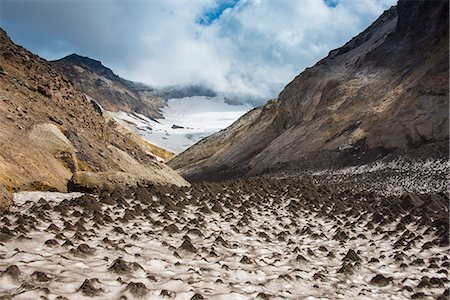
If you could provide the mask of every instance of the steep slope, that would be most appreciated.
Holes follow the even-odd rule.
[[[153,91],[147,87],[125,80],[113,73],[111,69],[103,66],[101,62],[87,57],[80,56],[74,53],[59,60],[51,62],[65,74],[70,79],[78,85],[79,89],[97,101],[103,107],[107,110],[117,112],[115,111],[136,112],[151,118],[162,117],[158,110],[165,105],[165,101],[161,98],[154,95]]]
[[[247,114],[230,127],[198,143],[170,161],[170,165],[190,180],[221,179],[237,175],[253,175],[271,171],[328,168],[364,163],[385,157],[399,155],[448,158],[448,1],[410,1],[400,0],[397,6],[385,12],[367,29],[342,47],[332,51],[312,68],[308,68],[287,85],[277,99]]]
[[[71,186],[77,188],[111,187],[116,184],[135,184],[140,181],[153,182],[164,184],[187,185],[185,181],[171,169],[148,154],[130,137],[115,130],[115,124],[106,121],[82,93],[62,74],[46,61],[13,43],[4,31],[0,29],[0,125],[0,186],[5,185],[18,189],[37,189],[66,191],[68,181],[72,178]]]
[[[59,60],[50,62],[66,75],[71,80],[75,83],[78,89],[85,93],[94,104],[100,104],[97,110],[104,112],[106,109],[105,118],[112,112],[140,113],[152,119],[162,117],[159,109],[166,105],[166,100],[156,94],[154,89],[143,84],[129,81],[124,79],[113,73],[111,69],[103,66],[101,62],[87,57],[80,56],[76,54],[72,54]],[[152,154],[164,160],[170,159],[174,154],[149,142],[142,139],[137,132],[136,128],[131,124],[125,124],[119,120],[115,119],[122,128],[117,128],[125,134],[131,134],[134,140],[145,146]]]

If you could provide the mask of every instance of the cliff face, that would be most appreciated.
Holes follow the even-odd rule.
[[[132,82],[122,79],[99,61],[89,58],[73,54],[58,60],[50,62],[55,66],[77,85],[80,90],[94,99],[103,107],[107,110],[112,111],[116,111],[137,112],[151,118],[162,117],[158,110],[167,103],[162,98],[155,96],[151,90],[147,90]]]
[[[429,156],[448,157],[448,1],[408,1],[400,0],[398,5],[385,12],[369,27],[342,47],[331,52],[314,66],[307,69],[286,86],[277,99],[243,117],[229,128],[200,142],[173,159],[169,164],[191,179],[225,178],[245,174],[253,175],[271,171],[338,167],[369,162],[388,155]]]
[[[74,178],[73,186],[94,188],[94,184],[111,186],[113,182],[117,184],[123,183],[132,185],[139,181],[166,184],[184,185],[189,184],[167,166],[158,162],[132,139],[116,130],[114,124],[105,120],[88,99],[62,74],[49,63],[12,42],[4,31],[0,29],[0,184],[23,190],[53,190],[66,191],[69,179]]]

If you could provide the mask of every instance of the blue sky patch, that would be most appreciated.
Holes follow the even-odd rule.
[[[219,19],[222,14],[227,8],[231,8],[235,6],[239,1],[240,0],[216,0],[215,6],[209,7],[204,10],[201,15],[197,18],[196,22],[201,25],[207,26],[214,22],[215,20]]]
[[[333,7],[333,8],[337,6],[337,4],[341,1],[339,0],[324,0],[327,6],[332,7]]]

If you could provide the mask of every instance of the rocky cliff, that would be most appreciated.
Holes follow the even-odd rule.
[[[170,161],[169,165],[191,180],[220,179],[242,175],[254,175],[269,172],[337,167],[365,163],[388,156],[437,157],[448,158],[448,73],[449,39],[448,1],[412,1],[400,0],[397,6],[386,11],[367,29],[340,48],[332,51],[314,66],[305,70],[286,86],[277,99],[270,101],[264,106],[250,112],[228,128],[201,141]]]
[[[59,69],[71,80],[77,85],[80,90],[94,99],[106,110],[113,111],[137,112],[151,118],[162,117],[158,109],[162,107],[167,103],[162,98],[155,95],[152,89],[144,88],[146,86],[141,85],[125,80],[117,75],[110,69],[106,67],[99,61],[86,57],[75,54],[72,54],[59,60],[50,62]]]
[[[114,122],[107,122],[84,95],[61,73],[45,60],[14,44],[4,31],[0,29],[0,187],[8,186],[18,190],[53,190],[66,191],[69,180],[72,188],[86,189],[105,188],[118,184],[133,185],[139,182],[149,182],[165,184],[185,185],[189,184],[166,165],[160,163],[134,140],[116,130]]]

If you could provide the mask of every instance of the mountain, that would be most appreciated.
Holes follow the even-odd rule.
[[[340,48],[332,51],[314,66],[305,70],[286,86],[277,99],[273,99],[263,106],[250,111],[229,127],[199,142],[170,161],[169,165],[191,180],[213,180],[245,175],[249,176],[270,172],[333,168],[362,164],[377,160],[398,157],[448,158],[448,59],[449,55],[448,22],[448,1],[412,1],[400,0],[397,6],[385,11],[371,26]]]
[[[118,122],[131,126],[144,139],[159,147],[176,154],[185,150],[200,140],[230,125],[241,116],[247,112],[251,107],[247,105],[231,105],[226,102],[223,96],[217,96],[212,98],[204,96],[196,96],[181,98],[172,98],[167,101],[167,105],[160,110],[164,118],[153,119],[134,113],[110,113]]]
[[[129,134],[119,132],[117,123],[106,120],[90,101],[60,72],[51,64],[20,46],[15,45],[4,31],[0,29],[0,125],[0,191],[4,185],[17,190],[51,190],[66,191],[67,188],[88,190],[113,187],[120,184],[133,186],[139,182],[149,182],[163,184],[188,185],[178,174],[145,151],[147,146]]]
[[[117,75],[110,69],[97,60],[76,54],[72,54],[63,58],[51,62],[59,69],[71,80],[77,84],[80,90],[94,99],[105,109],[113,112],[124,111],[130,113],[135,112],[150,118],[161,118],[162,116],[159,110],[166,105],[167,100],[175,98],[183,98],[195,96],[215,97],[218,94],[210,88],[200,84],[182,85],[176,85],[157,88],[143,83],[130,81],[122,78]]]
[[[171,158],[177,153],[181,152],[202,138],[227,126],[229,122],[219,128],[213,127],[208,129],[208,122],[202,122],[202,128],[186,128],[192,126],[184,126],[173,131],[172,126],[186,123],[186,119],[189,119],[190,108],[197,109],[197,107],[191,107],[191,99],[212,99],[210,104],[205,102],[203,109],[206,113],[210,107],[215,105],[217,101],[212,101],[223,98],[229,103],[228,99],[221,96],[209,87],[199,84],[176,85],[161,87],[153,87],[143,83],[135,82],[121,78],[110,69],[104,66],[100,61],[74,54],[72,54],[61,59],[51,62],[60,70],[84,92],[97,108],[98,111],[103,111],[105,116],[109,115],[123,127],[139,136],[142,140],[146,141],[151,152],[158,157],[165,161]],[[175,102],[188,110],[176,118],[175,123],[166,119],[173,117],[172,110]],[[227,106],[232,113],[238,108],[243,108],[237,102]],[[230,119],[230,112],[225,111],[226,116],[213,116],[222,119]],[[236,120],[242,113],[233,117],[232,121]]]
[[[54,66],[66,75],[70,80],[76,84],[77,88],[87,95],[88,99],[95,105],[96,109],[106,117],[122,112],[133,114],[139,113],[153,120],[156,118],[163,118],[160,109],[167,105],[166,100],[157,95],[154,89],[144,84],[138,83],[123,79],[117,75],[110,69],[104,66],[100,61],[85,57],[76,54],[72,54],[61,59],[51,62]],[[154,155],[165,161],[173,157],[174,153],[160,147],[140,138],[138,129],[132,124],[114,118],[121,126],[122,133],[131,135],[134,139],[138,139],[141,144],[145,143],[147,149]]]
[[[75,54],[72,54],[61,59],[50,62],[59,69],[71,80],[76,83],[80,90],[94,99],[106,110],[115,112],[119,111],[132,112],[136,112],[151,118],[161,117],[159,109],[166,104],[162,98],[155,95],[153,89],[142,84],[138,84],[124,79],[113,73],[111,69],[103,66],[101,62],[93,59]]]

